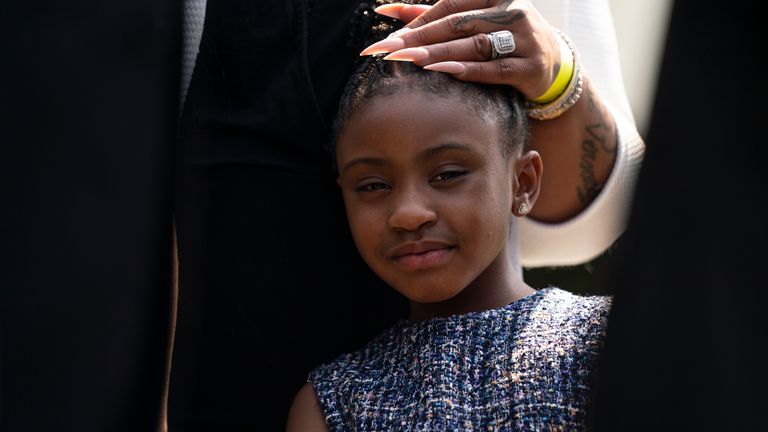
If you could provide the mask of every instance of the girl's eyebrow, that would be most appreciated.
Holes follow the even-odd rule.
[[[443,152],[451,150],[460,150],[465,151],[471,153],[476,153],[476,151],[469,146],[465,144],[459,143],[446,143],[433,147],[423,150],[419,155],[421,159],[426,160],[434,157],[438,155]]]
[[[357,158],[350,161],[345,164],[342,169],[342,172],[346,173],[350,169],[356,165],[363,164],[377,166],[386,166],[392,164],[384,158],[374,157],[360,157],[362,158]]]
[[[476,151],[466,144],[456,143],[446,143],[423,150],[418,156],[420,160],[427,160],[435,157],[443,152],[451,150],[459,150],[471,153],[476,153]],[[345,173],[353,167],[357,165],[390,166],[391,162],[383,158],[377,157],[360,157],[352,160],[346,163],[342,168],[341,172]]]

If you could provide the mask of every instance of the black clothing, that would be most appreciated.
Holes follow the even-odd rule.
[[[764,19],[758,2],[740,2],[724,13],[719,2],[709,0],[696,2],[674,2],[648,139],[649,149],[639,181],[632,218],[615,262],[609,264],[616,272],[608,287],[615,296],[595,400],[594,431],[746,431],[766,429],[764,408],[768,402],[764,347],[768,336],[766,323],[765,250],[768,239],[768,202],[765,191],[765,103],[768,93],[763,85],[751,86],[743,71],[761,70],[766,62],[762,59]],[[713,37],[704,45],[700,36],[711,33],[712,23],[717,23],[717,34],[729,37]],[[738,62],[720,60],[713,53],[726,53]]]
[[[194,164],[238,162],[277,166],[294,170],[329,173],[330,159],[324,150],[340,94],[350,74],[358,52],[347,45],[350,20],[358,4],[358,0],[222,1],[210,0],[207,5],[205,24],[196,65],[185,104],[182,125],[183,144],[186,160]]]
[[[406,301],[381,282],[363,263],[352,243],[329,154],[325,150],[338,100],[358,53],[346,45],[348,25],[357,0],[209,1],[200,50],[182,118],[183,173],[177,210],[181,273],[179,309],[170,392],[169,421],[171,431],[208,430],[283,430],[292,398],[306,379],[311,368],[346,350],[355,349],[406,313]]]
[[[169,330],[170,305],[173,154],[178,116],[179,59],[181,44],[180,2],[163,0],[75,1],[4,2],[0,20],[0,130],[0,347],[0,429],[4,432],[120,432],[155,431],[158,425]]]

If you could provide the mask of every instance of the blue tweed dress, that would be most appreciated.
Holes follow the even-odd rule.
[[[590,384],[604,336],[611,298],[603,296],[579,296],[557,288],[546,288],[502,308],[413,323],[401,321],[373,340],[361,351],[344,355],[311,371],[310,378],[330,431],[540,431],[577,431],[586,429]]]

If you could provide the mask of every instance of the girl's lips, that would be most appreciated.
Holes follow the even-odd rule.
[[[447,262],[454,249],[453,247],[442,247],[444,248],[434,249],[418,253],[410,253],[397,256],[392,258],[396,263],[410,270],[422,270],[438,266]]]

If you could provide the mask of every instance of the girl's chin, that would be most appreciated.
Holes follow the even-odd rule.
[[[412,302],[427,304],[437,303],[449,300],[461,293],[465,287],[456,283],[456,275],[452,274],[437,274],[433,270],[430,274],[424,274],[418,275],[410,274],[405,277],[401,274],[391,275],[387,275],[392,277],[386,279],[381,273],[377,273],[388,285]],[[445,283],[449,281],[452,283]]]
[[[459,294],[461,290],[448,292],[444,289],[431,291],[432,290],[426,290],[422,289],[402,290],[397,290],[404,295],[412,302],[424,304],[433,304],[449,300]]]

